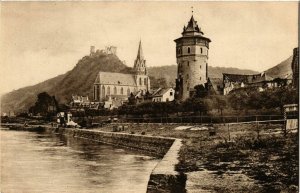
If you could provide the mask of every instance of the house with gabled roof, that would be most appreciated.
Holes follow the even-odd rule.
[[[172,88],[159,88],[159,89],[155,91],[152,95],[152,102],[169,102],[174,100],[175,99],[174,95],[175,97],[175,90]]]

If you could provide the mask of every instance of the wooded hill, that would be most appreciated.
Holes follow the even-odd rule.
[[[101,54],[101,55],[92,57],[86,56],[81,59],[71,71],[66,72],[66,73],[50,79],[35,85],[26,87],[7,93],[1,97],[1,112],[6,112],[13,111],[16,113],[26,111],[35,103],[37,95],[42,92],[46,92],[54,96],[59,103],[67,103],[71,98],[72,94],[82,95],[86,96],[87,94],[92,100],[93,84],[95,79],[99,71],[114,72],[131,73],[132,69],[127,66],[115,55],[109,54]],[[151,87],[156,88],[161,86],[161,81],[165,82],[167,86],[175,86],[175,81],[177,70],[176,65],[169,65],[171,66],[153,67],[149,67],[148,71],[151,78]],[[212,78],[222,78],[222,73],[252,74],[257,72],[250,70],[245,70],[236,68],[214,67],[209,66],[208,75]]]

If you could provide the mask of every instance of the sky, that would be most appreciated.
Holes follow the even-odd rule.
[[[132,2],[78,2],[1,2],[0,33],[0,94],[26,86],[33,85],[71,70],[82,57],[89,54],[90,46],[95,46],[98,50],[110,45],[117,46],[117,55],[121,60],[125,60],[127,65],[132,67],[137,54],[138,44],[141,38],[144,55],[147,61],[147,66],[159,66],[176,64],[174,39],[181,37],[183,26],[187,24],[192,14],[192,8],[194,17],[205,36],[211,39],[209,62],[209,66],[232,67],[255,70],[261,72],[277,64],[292,55],[292,49],[298,46],[298,2]]]

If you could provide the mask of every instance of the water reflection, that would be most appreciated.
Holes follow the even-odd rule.
[[[59,135],[50,134],[8,131],[1,130],[1,192],[88,192],[145,192],[150,173],[155,166],[158,160],[148,156],[142,155],[136,152],[98,143],[92,143],[86,140],[81,140]]]

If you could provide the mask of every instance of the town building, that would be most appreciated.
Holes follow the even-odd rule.
[[[76,95],[72,95],[71,101],[70,104],[71,109],[78,109],[85,108],[98,109],[99,107],[99,102],[96,102],[90,101],[88,96],[82,96]]]
[[[193,16],[192,16],[187,26],[184,26],[182,34],[182,37],[175,40],[176,44],[176,55],[178,68],[177,72],[176,87],[176,99],[182,101],[194,95],[195,90],[194,87],[198,85],[203,85],[203,86],[207,83],[208,75],[208,64],[209,44],[211,41],[209,38],[205,37],[201,29],[198,25]]]
[[[299,49],[298,47],[293,49],[293,58],[291,66],[292,68],[292,83],[293,87],[298,88],[299,88]]]
[[[271,81],[274,79],[264,73],[255,74],[247,75],[237,74],[233,74],[223,73],[223,94],[226,95],[228,94],[233,90],[241,88],[250,87],[265,87],[263,86],[270,87],[277,87],[276,83]]]
[[[152,102],[169,102],[174,100],[175,98],[175,90],[172,88],[159,88],[159,89],[155,91],[152,95]]]
[[[98,74],[94,83],[93,92],[94,101],[103,102],[107,101],[108,99],[115,100],[120,100],[122,101],[127,100],[131,93],[135,95],[144,95],[150,88],[150,79],[149,79],[146,65],[146,61],[143,54],[141,41],[140,41],[136,60],[134,62],[133,73],[131,74],[104,72],[100,71]]]
[[[248,89],[250,88],[255,89],[260,92],[270,88],[283,87],[287,86],[291,84],[292,84],[292,80],[291,75],[288,75],[282,78],[273,78],[267,75],[263,72],[264,73],[247,75],[235,74],[231,74],[223,73],[223,87],[222,85],[223,90],[223,94],[226,95],[230,93],[231,91],[239,89]]]
[[[88,97],[89,96],[84,96],[72,95],[72,98],[70,104],[71,107],[86,107],[90,105],[90,101]]]

